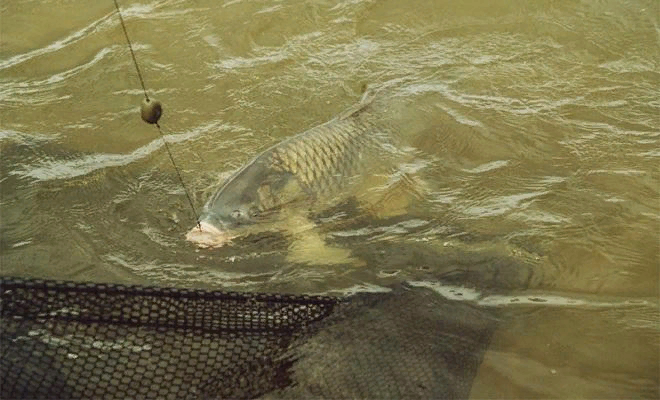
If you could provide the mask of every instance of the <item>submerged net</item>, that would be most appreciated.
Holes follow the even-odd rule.
[[[160,398],[165,399],[336,398],[466,398],[497,321],[490,311],[441,297],[431,290],[402,284],[385,293],[362,293],[343,299],[330,297],[240,293],[0,278],[0,377],[2,398]]]

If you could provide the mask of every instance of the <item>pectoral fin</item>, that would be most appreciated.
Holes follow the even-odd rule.
[[[299,214],[288,218],[287,225],[288,229],[292,236],[292,241],[288,249],[287,260],[291,262],[315,265],[327,265],[350,264],[356,266],[364,266],[364,261],[352,256],[351,251],[345,248],[329,245],[325,239],[325,235],[321,234],[317,228],[315,223],[302,215]]]

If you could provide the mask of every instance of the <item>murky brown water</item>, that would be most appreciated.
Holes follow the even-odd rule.
[[[367,265],[303,265],[286,259],[286,239],[247,241],[215,251],[197,250],[182,238],[195,221],[155,128],[141,122],[136,108],[143,96],[112,2],[22,0],[1,3],[0,65],[2,237],[2,275],[267,291],[348,293],[357,290],[375,290],[401,278],[430,285],[428,277],[458,268],[448,260],[469,260],[482,254],[528,267],[524,284],[510,283],[504,295],[463,295],[465,299],[509,310],[494,340],[472,391],[473,398],[618,398],[659,397],[660,154],[660,4],[656,1],[345,1],[122,1],[123,12],[150,94],[164,101],[165,115],[160,122],[198,208],[227,174],[265,147],[326,120],[356,101],[363,83],[387,86],[385,97],[409,132],[424,133],[416,173],[431,190],[408,216],[391,221],[359,220],[329,230],[329,236]],[[419,265],[395,252],[412,246],[426,246],[439,254],[438,265]]]

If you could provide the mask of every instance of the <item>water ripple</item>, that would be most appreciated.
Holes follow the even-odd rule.
[[[108,154],[100,153],[88,155],[70,160],[50,160],[35,164],[19,164],[10,174],[34,179],[38,181],[45,181],[71,178],[89,174],[100,169],[112,167],[124,166],[142,159],[157,151],[163,146],[162,138],[158,138],[128,154]],[[168,143],[178,143],[192,140],[207,132],[222,130],[231,130],[235,128],[232,124],[212,122],[201,126],[187,133],[167,135],[163,136]]]
[[[118,46],[112,46],[103,49],[96,54],[91,60],[83,64],[78,65],[66,71],[55,74],[45,79],[29,81],[12,81],[0,83],[0,101],[21,103],[38,104],[43,104],[47,101],[43,97],[39,99],[31,99],[26,97],[27,94],[42,93],[50,86],[62,83],[66,80],[74,77],[81,72],[91,69],[108,55],[112,53]],[[71,96],[66,95],[50,99],[50,101],[58,101]]]
[[[13,56],[8,59],[0,61],[0,70],[6,69],[34,58],[58,51],[79,41],[98,29],[101,25],[115,17],[113,12],[106,15],[75,32],[44,47],[33,50],[26,53],[20,54]]]

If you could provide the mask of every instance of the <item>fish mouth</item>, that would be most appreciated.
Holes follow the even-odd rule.
[[[231,241],[235,236],[219,229],[215,226],[205,221],[201,221],[198,225],[191,229],[186,235],[186,240],[196,244],[199,248],[216,248],[221,247],[231,242]]]

